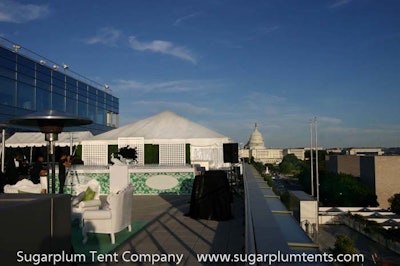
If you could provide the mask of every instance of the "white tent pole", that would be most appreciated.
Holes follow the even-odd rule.
[[[72,155],[73,153],[73,134],[74,133],[70,132],[70,150],[69,154]]]
[[[1,172],[4,173],[5,155],[4,157],[5,153],[5,130],[3,127],[2,132],[2,140],[1,157]]]
[[[32,164],[32,160],[33,150],[33,146],[31,146],[30,149],[30,157],[29,155],[30,159],[30,166]]]

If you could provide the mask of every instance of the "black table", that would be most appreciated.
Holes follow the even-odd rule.
[[[196,176],[193,183],[190,206],[189,216],[195,219],[206,219],[220,221],[228,220],[232,218],[231,206],[232,196],[226,172],[221,170],[217,170],[213,171],[206,171],[204,175]]]

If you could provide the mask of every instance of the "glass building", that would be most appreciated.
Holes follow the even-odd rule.
[[[88,130],[95,134],[99,134],[114,128],[118,127],[119,119],[119,99],[110,93],[107,85],[103,86],[69,70],[67,65],[59,66],[49,61],[30,51],[12,43],[7,40],[3,39],[0,43],[0,123],[7,123],[10,119],[39,111],[47,110],[51,109],[61,111],[71,115],[83,117],[91,119],[93,123],[83,127],[79,130]]]

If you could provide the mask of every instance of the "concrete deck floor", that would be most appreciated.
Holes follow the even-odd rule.
[[[232,211],[234,218],[228,221],[198,220],[193,219],[184,215],[189,212],[190,202],[189,204],[190,196],[176,195],[159,195],[143,196],[135,195],[132,213],[134,221],[148,221],[147,225],[130,239],[116,250],[119,255],[128,250],[132,253],[145,254],[183,254],[183,261],[178,265],[205,265],[197,262],[197,254],[215,254],[219,253],[228,254],[241,254],[244,250],[244,204],[243,200],[239,195],[235,195],[232,204]],[[151,265],[148,263],[134,263],[130,262],[125,265]],[[166,263],[162,264],[158,263],[157,265],[176,265],[173,263]],[[98,265],[115,265],[112,263],[104,263]]]

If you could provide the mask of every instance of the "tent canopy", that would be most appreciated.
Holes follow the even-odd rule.
[[[40,132],[17,132],[7,139],[5,143],[5,147],[36,147],[45,146],[48,144],[45,140],[45,135]],[[63,132],[58,135],[58,141],[54,142],[56,146],[70,146],[72,141],[73,146],[79,144],[83,140],[91,138],[93,136],[91,132],[87,131],[81,131],[79,132]]]
[[[118,138],[135,137],[142,137],[146,140],[177,139],[227,139],[229,138],[218,133],[186,119],[170,111],[165,111],[163,112],[140,121],[97,135],[89,140],[117,140]]]
[[[170,111],[165,111],[156,115],[147,118],[95,136],[89,139],[82,141],[82,158],[86,165],[104,165],[108,164],[108,158],[103,154],[107,154],[107,145],[118,145],[118,147],[129,146],[137,148],[139,164],[144,164],[144,145],[149,144],[159,145],[159,163],[163,165],[177,165],[186,163],[186,144],[190,144],[190,160],[193,162],[208,162],[211,167],[217,168],[224,164],[223,155],[223,144],[232,142],[229,138],[216,132],[188,120]]]

